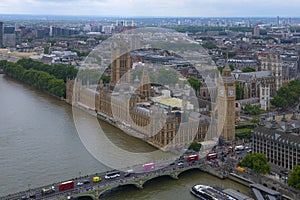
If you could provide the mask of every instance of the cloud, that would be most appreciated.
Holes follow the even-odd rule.
[[[283,2],[279,0],[266,1],[258,0],[175,0],[177,1],[171,0],[1,0],[0,5],[0,13],[15,14],[39,14],[74,15],[103,15],[110,16],[114,15],[121,16],[229,16],[275,16],[279,15],[284,16],[299,16],[298,8],[300,7],[300,0],[286,0]]]

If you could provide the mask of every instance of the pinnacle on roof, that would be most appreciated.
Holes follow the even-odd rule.
[[[285,114],[286,113],[283,113],[283,117],[282,117],[281,121],[286,122],[287,122],[287,120]]]
[[[297,120],[296,114],[294,110],[293,113],[293,114],[291,118],[293,120]]]

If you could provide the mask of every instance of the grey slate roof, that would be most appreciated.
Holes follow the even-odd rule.
[[[246,81],[247,81],[251,79],[257,78],[261,78],[268,77],[272,76],[272,72],[270,71],[259,71],[255,72],[251,72],[243,73],[239,73],[239,75],[237,79],[235,80]],[[234,74],[233,76],[232,74],[233,78],[235,78]]]

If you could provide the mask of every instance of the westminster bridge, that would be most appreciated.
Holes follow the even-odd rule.
[[[119,187],[127,186],[132,185],[138,188],[138,189],[142,189],[148,181],[153,180],[157,178],[167,176],[173,179],[178,179],[181,174],[186,171],[195,169],[201,171],[209,173],[223,179],[227,174],[222,170],[221,172],[220,168],[213,168],[205,164],[205,159],[201,159],[198,161],[189,162],[185,161],[176,161],[170,164],[166,164],[163,168],[152,171],[146,171],[142,173],[133,173],[128,176],[127,177],[126,172],[120,172],[120,177],[112,179],[104,179],[105,173],[98,173],[82,177],[71,179],[75,182],[74,188],[68,190],[62,191],[58,191],[58,187],[59,183],[55,183],[50,185],[38,188],[32,189],[3,197],[0,197],[1,200],[9,200],[42,199],[47,199],[52,200],[62,199],[95,200],[100,199],[103,194]],[[43,196],[41,192],[42,188],[48,188],[52,186],[56,187],[56,191],[50,194],[44,195]],[[99,182],[93,182],[92,180],[94,176],[99,176],[102,180]],[[89,180],[88,184],[77,185],[78,182],[82,182],[85,180]]]

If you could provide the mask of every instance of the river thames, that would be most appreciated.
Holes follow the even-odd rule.
[[[86,149],[79,138],[77,131],[74,124],[71,106],[66,103],[6,77],[0,74],[0,125],[0,196],[46,185],[57,182],[74,178],[80,175],[86,175],[107,170],[107,167],[95,159]],[[189,189],[196,184],[203,184],[236,189],[246,194],[248,193],[248,188],[229,180],[222,180],[196,170],[183,173],[178,180],[173,180],[166,177],[159,178],[146,183],[143,191],[130,186],[115,190],[104,196],[104,199],[151,199],[196,199],[189,193]],[[124,149],[130,150],[134,152],[150,152],[155,150],[153,147],[143,142],[124,133],[118,129],[102,121],[101,125],[106,134],[113,143]],[[134,158],[127,157],[129,160]]]

